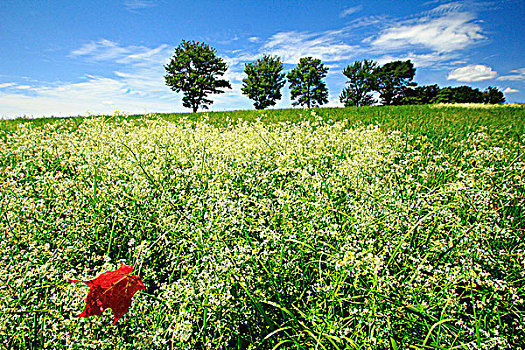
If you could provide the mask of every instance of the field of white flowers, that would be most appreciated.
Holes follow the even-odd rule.
[[[207,115],[195,121],[184,117],[172,122],[152,115],[141,119],[90,117],[75,125],[66,119],[40,125],[22,122],[0,136],[0,348],[31,349],[405,349],[525,349],[525,257],[524,230],[525,146],[522,134],[512,138],[489,126],[475,129],[444,144],[424,135],[321,118],[313,111],[302,111],[309,117],[297,122],[226,121],[221,127],[209,122]],[[110,310],[100,317],[74,318],[84,309],[87,286],[68,283],[66,278],[88,280],[123,263],[133,266],[147,288],[134,296],[130,310],[114,327]]]

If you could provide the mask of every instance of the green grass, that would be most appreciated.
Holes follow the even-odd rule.
[[[48,119],[20,119],[0,122],[0,249],[5,253],[0,256],[0,347],[19,349],[257,349],[523,349],[525,336],[524,152],[525,110],[522,106],[484,108],[405,106],[337,109],[245,111],[185,114]],[[74,318],[83,310],[87,287],[66,282],[66,278],[86,280],[118,267],[121,262],[134,265],[134,273],[141,276],[147,290],[136,294],[129,312],[114,327],[109,310],[100,317]]]

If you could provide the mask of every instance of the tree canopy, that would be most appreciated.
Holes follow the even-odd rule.
[[[242,92],[254,101],[254,107],[257,109],[263,109],[276,104],[276,101],[282,99],[281,90],[285,83],[285,74],[282,73],[283,67],[280,57],[276,57],[265,55],[262,58],[250,63],[246,64],[244,71],[247,77],[243,79],[243,83]]]
[[[365,59],[364,61],[355,61],[353,65],[347,66],[343,71],[343,73],[348,79],[346,88],[342,92],[340,96],[340,100],[346,107],[351,106],[367,106],[376,103],[371,93],[375,90],[377,81],[376,72],[378,66],[375,61]]]
[[[488,89],[482,92],[479,89],[468,86],[447,87],[441,88],[435,84],[434,85],[420,86],[413,88],[406,88],[401,99],[401,104],[422,104],[445,103],[478,103],[497,104],[505,102],[504,94],[498,88],[489,86]]]
[[[483,101],[484,103],[493,104],[501,104],[505,103],[505,98],[503,92],[501,91],[497,88],[490,86],[483,93]]]
[[[408,88],[404,89],[404,93],[399,102],[404,105],[423,104],[429,104],[433,102],[437,95],[440,90],[439,86],[436,84],[433,85],[419,86],[412,88]]]
[[[288,73],[287,78],[290,84],[291,96],[291,100],[298,100],[291,103],[295,106],[299,105],[306,106],[309,108],[324,104],[328,102],[328,90],[323,78],[327,76],[328,68],[319,59],[315,59],[311,57],[305,57],[300,59],[299,64],[292,71]]]
[[[183,40],[181,44],[175,49],[174,55],[165,69],[167,73],[164,78],[167,85],[175,92],[183,92],[183,106],[192,109],[194,113],[200,108],[207,109],[209,105],[213,104],[213,100],[207,99],[208,94],[219,94],[225,92],[221,89],[232,87],[227,80],[221,79],[227,69],[227,65],[222,58],[216,56],[216,50],[205,43]]]
[[[483,94],[479,89],[475,89],[469,86],[459,86],[457,87],[447,87],[440,89],[437,93],[435,97],[431,102],[434,103],[483,103]]]
[[[395,61],[387,63],[375,70],[377,81],[376,91],[379,92],[381,101],[385,105],[392,105],[401,104],[401,100],[405,89],[410,86],[415,74],[415,69],[411,60],[405,61]]]

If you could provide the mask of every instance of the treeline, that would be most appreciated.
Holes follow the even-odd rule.
[[[478,89],[467,86],[451,87],[440,88],[437,84],[432,85],[420,86],[406,90],[402,99],[401,104],[421,104],[444,103],[476,103],[501,104],[505,102],[504,94],[497,88],[489,86],[486,90],[482,92]]]
[[[386,105],[428,104],[437,103],[486,103],[495,104],[506,102],[503,93],[495,87],[489,87],[484,91],[467,86],[441,88],[437,85],[419,86],[414,82],[415,69],[411,60],[390,62],[381,66],[377,62],[370,60],[362,60],[347,66],[342,72],[347,78],[346,86],[338,97],[345,106],[366,106],[379,103]],[[275,105],[282,97],[281,90],[288,80],[293,105],[311,108],[328,103],[328,89],[324,80],[329,69],[321,60],[310,57],[301,58],[297,66],[285,75],[282,59],[277,56],[264,55],[259,59],[245,65],[242,93],[252,100],[256,109],[263,109]],[[214,102],[206,97],[210,94],[222,94],[226,88],[231,89],[231,84],[221,77],[227,72],[227,65],[224,60],[216,55],[216,50],[205,43],[184,40],[175,50],[174,55],[166,67],[165,83],[175,92],[183,92],[183,106],[192,109],[194,113],[200,108],[206,109]],[[379,95],[379,101],[373,97]]]
[[[483,93],[479,89],[466,86],[440,88],[437,84],[424,86],[418,86],[413,80],[415,73],[415,69],[411,61],[392,61],[380,67],[375,61],[364,60],[355,62],[344,69],[343,73],[347,78],[346,87],[340,95],[340,101],[346,106],[364,106],[373,104],[377,102],[373,97],[374,91],[379,94],[380,102],[385,105],[431,104],[436,103],[479,103],[498,104],[506,102],[502,91],[494,87],[488,87]]]

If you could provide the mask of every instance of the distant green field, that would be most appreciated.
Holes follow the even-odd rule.
[[[0,348],[21,349],[524,349],[525,334],[525,107],[519,106],[421,106],[303,109],[47,119],[0,120],[0,236]],[[109,310],[99,317],[74,318],[83,310],[88,289],[85,285],[68,283],[65,278],[88,280],[123,263],[133,266],[147,288],[135,295],[130,309],[115,326]]]

